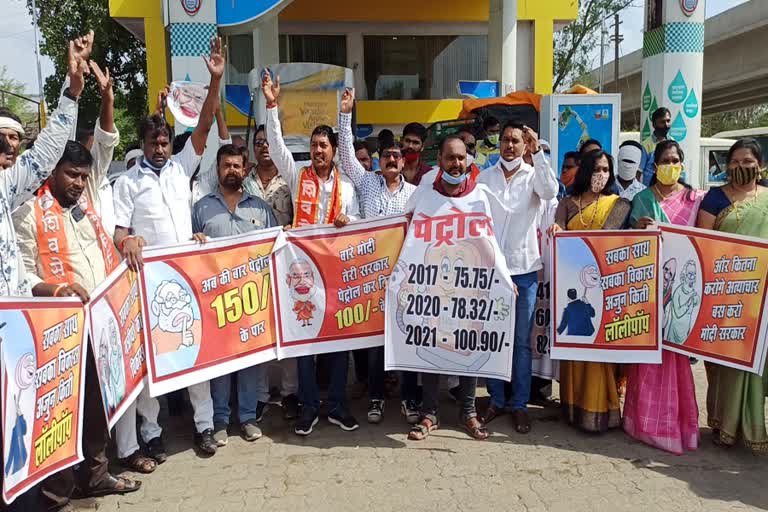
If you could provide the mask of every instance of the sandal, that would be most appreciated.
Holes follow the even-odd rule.
[[[138,450],[134,452],[134,453],[127,457],[119,460],[120,463],[126,468],[132,471],[145,474],[153,473],[157,467],[157,461],[150,457],[145,456]]]
[[[423,418],[420,422],[414,425],[411,429],[408,435],[408,439],[411,440],[420,441],[426,439],[429,435],[429,433],[437,429],[438,425],[434,423],[428,418]]]
[[[530,432],[531,428],[531,423],[530,418],[526,410],[520,409],[513,411],[512,416],[513,424],[516,432],[522,434],[526,434]]]
[[[477,417],[471,417],[465,421],[463,426],[465,431],[473,438],[477,440],[484,440],[489,437],[489,433],[487,429],[480,421]]]
[[[132,480],[122,477],[115,477],[114,475],[108,474],[102,483],[97,487],[89,490],[84,496],[89,498],[102,497],[110,495],[121,495],[131,493],[139,490],[141,486],[141,482]]]

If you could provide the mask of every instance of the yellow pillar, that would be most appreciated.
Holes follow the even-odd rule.
[[[161,2],[157,0],[109,0],[110,16],[114,18],[134,18],[143,19],[146,51],[148,91],[147,98],[147,108],[149,113],[154,112],[157,92],[168,83],[168,57],[165,34],[165,29],[162,16]]]
[[[554,57],[553,52],[554,20],[550,19],[537,19],[534,23],[534,91],[539,94],[545,95],[552,94],[553,88],[553,75]]]

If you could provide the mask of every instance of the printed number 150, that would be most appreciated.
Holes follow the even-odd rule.
[[[216,297],[211,304],[211,308],[216,312],[217,320],[217,324],[219,328],[225,327],[227,323],[235,323],[241,320],[244,314],[249,316],[266,309],[268,304],[270,285],[270,276],[266,275],[263,280],[261,290],[255,282],[251,281],[243,284],[242,288],[233,288]]]

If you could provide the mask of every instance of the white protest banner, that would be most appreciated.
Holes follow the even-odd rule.
[[[387,291],[385,342],[385,369],[509,379],[511,375],[515,300],[511,278],[495,238],[491,215],[490,194],[485,187],[478,186],[464,197],[446,197],[431,188],[421,190],[406,239]]]
[[[552,238],[547,235],[547,230],[554,222],[555,213],[558,203],[556,199],[542,202],[537,218],[537,236],[543,268],[538,271],[538,282],[534,315],[534,320],[531,331],[532,361],[532,375],[547,379],[559,379],[559,361],[551,359],[551,313],[550,309],[551,295],[551,263],[550,258]]]

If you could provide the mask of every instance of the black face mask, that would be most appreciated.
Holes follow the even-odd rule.
[[[727,168],[727,173],[729,181],[737,185],[745,185],[755,183],[761,176],[761,172],[759,168],[755,166],[736,166]]]
[[[662,138],[666,139],[670,130],[670,128],[664,127],[660,128],[655,128],[654,133],[657,137],[658,138]]]

